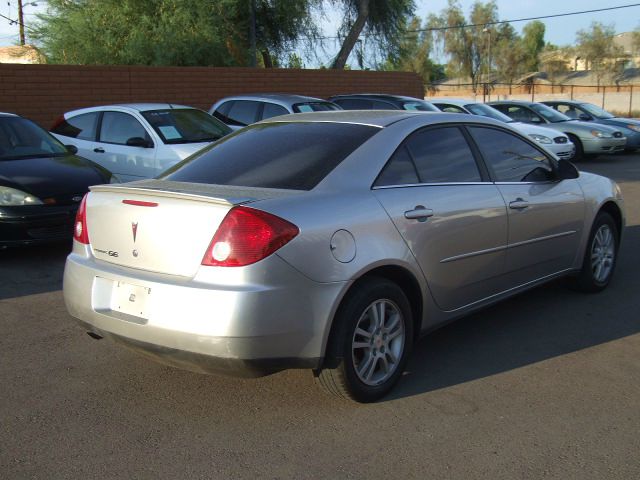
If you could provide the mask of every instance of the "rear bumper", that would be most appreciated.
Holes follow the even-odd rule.
[[[258,376],[289,368],[317,368],[322,356],[323,339],[333,314],[333,306],[344,284],[318,284],[303,276],[275,255],[265,260],[267,264],[261,266],[257,264],[242,274],[243,282],[235,285],[231,278],[223,285],[206,276],[216,267],[203,267],[207,271],[191,280],[142,272],[97,261],[91,257],[72,253],[67,260],[64,276],[64,299],[69,313],[78,320],[85,330],[111,339],[162,363],[201,373],[221,373],[239,376]],[[114,301],[117,281],[150,289],[144,315],[136,316],[118,311]],[[260,274],[267,283],[255,283],[248,280]],[[75,243],[74,253],[79,249]]]
[[[36,206],[16,207],[0,207],[0,247],[41,244],[50,242],[70,240],[73,234],[73,225],[78,205],[56,207],[40,205]]]

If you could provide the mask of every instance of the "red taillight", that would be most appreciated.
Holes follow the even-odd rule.
[[[89,239],[86,218],[86,203],[88,192],[83,198],[79,206],[76,216],[74,228],[74,240],[75,240],[83,244],[90,244]]]
[[[202,265],[211,266],[243,266],[252,264],[270,255],[294,238],[299,232],[298,227],[285,220],[265,212],[245,207],[234,207],[227,214],[220,225],[209,246],[202,261]]]

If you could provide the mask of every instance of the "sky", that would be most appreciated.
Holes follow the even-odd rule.
[[[568,45],[574,43],[576,31],[586,29],[594,20],[607,24],[614,24],[616,31],[622,33],[640,27],[640,3],[627,0],[496,0],[500,20],[508,20],[604,8],[639,3],[638,6],[611,11],[569,16],[542,20],[546,27],[545,40],[558,45]],[[423,19],[431,13],[440,13],[447,5],[447,0],[415,0],[417,8],[415,13]],[[7,20],[0,18],[0,46],[15,45],[18,40],[18,25],[10,25]],[[34,14],[43,11],[46,7],[46,1],[23,0],[26,15],[25,20],[26,25],[35,20]],[[0,14],[15,19],[17,15],[17,0],[0,0]],[[324,21],[323,31],[328,35],[333,35],[340,19],[338,14],[329,13]],[[459,0],[465,14],[468,18],[471,6],[475,0]],[[519,32],[527,22],[518,22],[512,24]],[[336,52],[327,51],[328,55],[337,53],[337,45]],[[334,49],[329,45],[328,50]],[[30,5],[36,2],[36,6]]]

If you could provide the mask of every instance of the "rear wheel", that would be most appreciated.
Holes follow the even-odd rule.
[[[596,217],[592,227],[583,262],[582,268],[579,274],[575,279],[575,286],[580,290],[586,292],[597,292],[603,290],[610,282],[615,268],[617,257],[619,241],[619,233],[616,225],[612,217],[607,212],[600,212]]]
[[[373,402],[387,394],[398,380],[403,371],[413,343],[413,322],[410,305],[405,294],[399,286],[385,279],[373,278],[363,282],[344,300],[335,318],[335,329],[327,349],[327,358],[324,366],[317,374],[317,379],[323,388],[334,395],[360,402]]]

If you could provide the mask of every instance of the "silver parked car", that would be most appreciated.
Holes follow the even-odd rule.
[[[566,134],[575,146],[575,159],[580,160],[587,156],[595,156],[602,154],[619,152],[625,150],[626,138],[618,129],[603,125],[595,125],[570,118],[542,103],[519,101],[497,101],[487,103],[516,121],[538,125],[557,130]]]
[[[57,120],[51,129],[51,133],[64,144],[74,145],[78,149],[78,154],[106,168],[121,182],[151,178],[216,140],[231,132],[228,127],[205,112],[191,107],[165,103],[155,104],[141,103],[91,107],[67,112]]]
[[[327,111],[342,110],[339,106],[329,101],[318,98],[291,94],[263,93],[261,94],[247,94],[226,97],[218,101],[210,108],[209,113],[227,125],[232,129],[236,130],[259,121],[292,113],[306,113],[320,111]]]
[[[172,168],[160,179],[93,187],[83,201],[76,220],[74,245],[64,272],[64,300],[69,311],[94,338],[108,337],[168,364],[197,371],[260,375],[288,368],[309,368],[329,392],[360,401],[374,401],[387,393],[398,380],[417,338],[443,323],[560,276],[571,275],[577,286],[589,292],[604,289],[612,278],[624,221],[622,192],[611,179],[577,171],[568,161],[558,160],[503,123],[479,116],[391,111],[348,111],[291,115],[263,122],[232,134]]]

